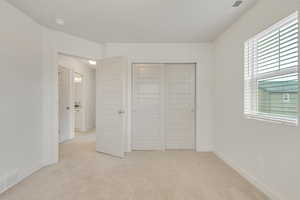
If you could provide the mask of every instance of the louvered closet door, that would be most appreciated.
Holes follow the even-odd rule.
[[[132,148],[135,150],[159,150],[164,148],[163,131],[164,115],[162,111],[163,97],[163,69],[162,65],[158,64],[135,64],[133,67],[133,110],[132,116],[133,118],[133,123]]]
[[[165,143],[166,149],[195,149],[195,64],[166,64],[165,67],[165,134]]]

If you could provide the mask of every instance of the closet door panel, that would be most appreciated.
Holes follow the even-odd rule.
[[[165,69],[165,143],[166,149],[195,149],[195,64],[166,64]]]
[[[163,69],[162,65],[158,64],[134,64],[133,69],[133,110],[132,114],[133,118],[133,125],[132,146],[133,150],[158,150],[164,148],[163,131],[164,115],[162,111],[163,97]]]

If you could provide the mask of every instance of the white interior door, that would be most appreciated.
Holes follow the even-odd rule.
[[[73,138],[74,137],[74,133],[73,112],[72,89],[73,85],[72,72],[71,70],[60,66],[59,69],[58,76],[59,82],[58,80],[59,96],[59,138],[60,142],[64,142],[65,141]]]
[[[97,122],[96,127],[97,135],[96,144],[96,148],[98,152],[106,153],[114,156],[123,157],[125,148],[126,119],[127,113],[126,114],[127,93],[127,89],[128,63],[126,59],[121,57],[114,58],[109,58],[100,60],[97,68],[97,99],[96,106],[97,111],[96,118]]]
[[[164,149],[163,123],[164,119],[163,104],[163,65],[157,64],[133,64],[133,100],[132,115],[133,119],[132,132],[132,149],[137,150],[159,150]]]
[[[166,149],[195,149],[195,64],[166,64],[165,67],[165,143]]]

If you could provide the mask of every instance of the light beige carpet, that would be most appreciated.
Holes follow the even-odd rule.
[[[92,134],[88,134],[61,145],[61,160],[59,164],[44,168],[0,196],[0,200],[267,200],[268,198],[255,188],[228,166],[211,153],[197,153],[189,151],[170,151],[162,152],[156,151],[128,153],[125,159],[119,159],[95,152],[95,136]]]
[[[75,131],[75,137],[77,137],[85,135],[90,135],[96,132],[94,131],[96,130],[92,130],[90,131]]]

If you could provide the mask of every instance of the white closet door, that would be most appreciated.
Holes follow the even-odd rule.
[[[133,129],[132,148],[135,150],[158,150],[164,148],[163,123],[164,123],[163,102],[163,69],[162,65],[158,64],[134,64],[133,69],[133,110],[132,114],[133,120]]]
[[[166,64],[165,67],[165,134],[165,141],[166,149],[195,149],[195,64]]]

